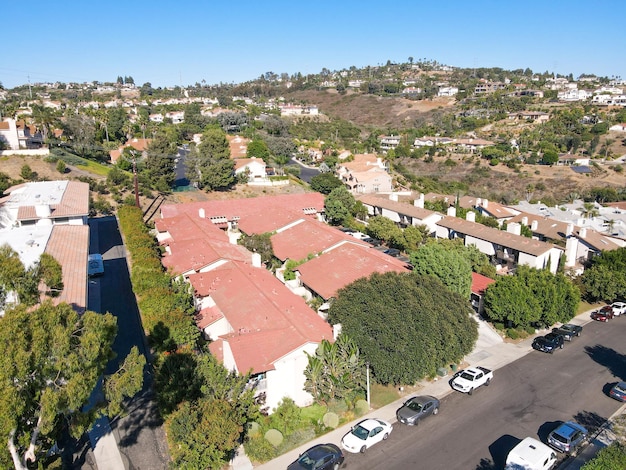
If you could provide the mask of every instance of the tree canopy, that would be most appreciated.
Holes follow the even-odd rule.
[[[391,272],[383,274],[376,273],[369,277],[360,279],[340,290],[329,311],[329,321],[333,324],[341,323],[342,333],[352,338],[358,347],[364,360],[369,361],[376,381],[386,384],[412,384],[424,377],[434,375],[439,367],[458,362],[471,351],[478,336],[476,322],[470,317],[471,307],[468,300],[449,290],[436,277],[411,274],[400,274]]]
[[[328,195],[334,189],[343,186],[341,180],[331,173],[327,172],[328,173],[321,173],[317,175],[312,178],[310,184],[312,189],[323,194]]]
[[[450,290],[465,298],[469,298],[471,293],[472,275],[472,268],[468,258],[462,253],[463,245],[460,250],[454,249],[450,244],[440,243],[434,240],[422,246],[410,256],[411,262],[414,267],[414,274],[430,275],[434,276],[441,280]]]
[[[510,323],[513,327],[526,327],[535,326],[546,327],[558,322],[567,322],[575,315],[580,299],[580,292],[566,276],[561,273],[554,275],[547,270],[539,270],[523,265],[519,265],[514,276],[501,276],[497,278],[496,282],[488,287],[484,296],[486,314],[491,320]]]
[[[585,296],[588,300],[593,301],[603,300],[609,302],[617,299],[626,297],[626,248],[623,247],[616,250],[604,251],[598,256],[594,257],[589,268],[585,270],[581,278]]]
[[[187,160],[188,178],[193,182],[197,184],[199,188],[209,191],[227,189],[235,183],[234,168],[234,161],[230,159],[230,148],[225,133],[219,129],[210,128],[203,133],[201,142],[190,154]]]
[[[325,198],[325,211],[328,222],[332,225],[340,225],[345,223],[352,219],[354,210],[356,209],[356,202],[353,196],[343,185],[332,190]]]
[[[112,345],[117,332],[116,318],[109,314],[100,314],[88,311],[80,315],[65,303],[55,306],[47,301],[34,310],[22,305],[6,312],[0,320],[0,432],[8,446],[8,452],[0,455],[3,468],[9,467],[9,454],[16,469],[26,469],[26,461],[34,461],[39,453],[45,453],[60,436],[61,429],[69,424],[70,432],[76,437],[85,432],[99,414],[107,410],[119,413],[124,398],[135,394],[142,387],[145,359],[134,350],[127,358],[117,374],[105,380],[106,399],[114,399],[111,403],[102,402],[89,409],[84,408],[107,364],[114,356]]]

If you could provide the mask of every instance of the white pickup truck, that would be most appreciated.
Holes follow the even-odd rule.
[[[493,373],[491,370],[478,366],[476,367],[472,367],[461,371],[456,374],[451,383],[452,388],[458,391],[472,395],[473,391],[482,385],[488,386],[493,377]]]

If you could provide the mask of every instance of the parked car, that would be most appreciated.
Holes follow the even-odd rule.
[[[570,454],[575,454],[580,446],[586,441],[588,433],[587,429],[577,423],[572,421],[568,421],[560,425],[548,435],[548,444],[559,452]]]
[[[610,391],[609,394],[611,397],[619,401],[624,402],[626,401],[626,382],[619,382],[613,386]]]
[[[472,367],[459,371],[452,380],[451,383],[452,388],[458,391],[472,395],[475,389],[483,385],[488,386],[493,378],[493,371],[489,369],[479,366],[475,367]]]
[[[338,470],[344,460],[344,455],[339,447],[331,443],[319,444],[312,447],[300,455],[299,458],[288,466],[287,470]]]
[[[570,332],[574,335],[572,336],[577,336],[577,337],[581,335],[583,330],[583,326],[571,324],[567,323],[569,324],[564,324],[559,327],[560,330],[562,330]]]
[[[564,328],[565,324],[561,327],[556,327],[552,329],[552,333],[558,334],[562,336],[563,336],[564,340],[567,341],[571,341],[575,336],[579,336],[579,334],[576,334],[573,330],[566,328]]]
[[[373,246],[380,246],[382,243],[382,241],[371,237],[367,237],[361,240]]]
[[[396,415],[398,422],[409,425],[418,425],[421,420],[431,415],[437,415],[439,411],[440,401],[436,398],[432,396],[416,396],[407,400],[402,407],[396,411]]]
[[[608,309],[605,307],[601,308],[603,309],[593,311],[591,314],[592,319],[597,321],[606,322],[614,317],[613,311],[611,307],[607,305]]]
[[[104,269],[103,258],[101,254],[88,254],[88,277],[92,277],[101,276],[104,274]]]
[[[613,311],[614,316],[617,316],[626,315],[626,302],[615,302],[611,304]]]
[[[563,348],[564,344],[564,339],[563,335],[552,332],[544,336],[540,336],[534,339],[532,345],[533,349],[544,352],[548,353],[552,353],[558,348]]]
[[[383,440],[386,440],[393,429],[392,425],[388,422],[381,419],[365,419],[353,427],[342,439],[341,444],[344,449],[349,452],[356,453],[360,452],[363,453],[370,447]]]
[[[390,248],[386,250],[385,249],[384,253],[394,257],[396,257],[400,256],[400,249]]]
[[[551,448],[534,438],[530,437],[526,437],[510,451],[506,459],[505,470],[551,470],[557,461],[557,457],[555,453]]]
[[[339,227],[339,230],[345,233],[353,233],[357,231],[353,229],[348,227]]]

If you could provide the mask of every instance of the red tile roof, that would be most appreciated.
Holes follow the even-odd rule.
[[[305,219],[303,221],[293,225],[286,229],[272,235],[271,240],[273,251],[276,257],[283,261],[287,259],[296,260],[302,260],[306,259],[308,255],[314,255],[342,242],[350,242],[359,244],[368,248],[369,245],[326,224],[315,220]]]
[[[472,273],[472,279],[471,292],[480,295],[482,295],[488,286],[492,284],[496,281],[483,275],[473,272]]]
[[[382,253],[372,248],[367,248],[351,243],[345,243],[301,265],[297,268],[300,273],[302,282],[312,290],[325,299],[329,299],[336,296],[338,290],[360,278],[370,276],[373,272],[383,273],[391,271],[396,272],[409,272],[402,261]]]
[[[231,261],[210,271],[190,275],[189,279],[198,297],[210,296],[231,326],[233,333],[222,338],[230,344],[239,372],[246,372],[251,368],[257,373],[272,369],[272,363],[301,346],[310,342],[319,342],[323,339],[332,340],[332,328],[310,308],[302,298],[285,289],[284,285],[267,270],[235,261]]]
[[[162,218],[169,218],[183,213],[198,214],[200,209],[204,209],[206,218],[216,217],[231,221],[236,220],[240,229],[248,235],[265,233],[275,231],[301,218],[314,217],[314,212],[324,212],[324,196],[320,193],[312,192],[310,193],[258,197],[254,198],[207,201],[183,204],[170,204],[162,206],[161,211]]]
[[[162,264],[173,273],[178,275],[191,271],[197,271],[221,260],[226,260],[231,259],[251,263],[252,259],[251,254],[243,246],[231,244],[226,240],[219,241],[202,238],[186,239],[179,242],[175,241],[170,241],[166,244],[170,247],[171,254],[165,254],[162,259]]]
[[[86,309],[87,295],[87,262],[89,242],[89,225],[55,225],[44,251],[56,259],[62,266],[64,288],[60,296],[54,299],[55,303],[65,302],[73,306],[75,310],[81,312]]]

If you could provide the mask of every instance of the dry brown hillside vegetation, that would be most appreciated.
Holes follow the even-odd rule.
[[[386,97],[350,92],[341,95],[335,90],[330,89],[321,91],[315,90],[307,90],[290,93],[285,97],[296,103],[300,101],[317,106],[322,114],[335,118],[340,118],[351,122],[358,126],[381,128],[403,128],[413,126],[415,122],[422,120],[429,112],[439,109],[451,109],[456,101],[450,98],[436,98],[432,100],[422,100],[418,101],[395,97]]]

